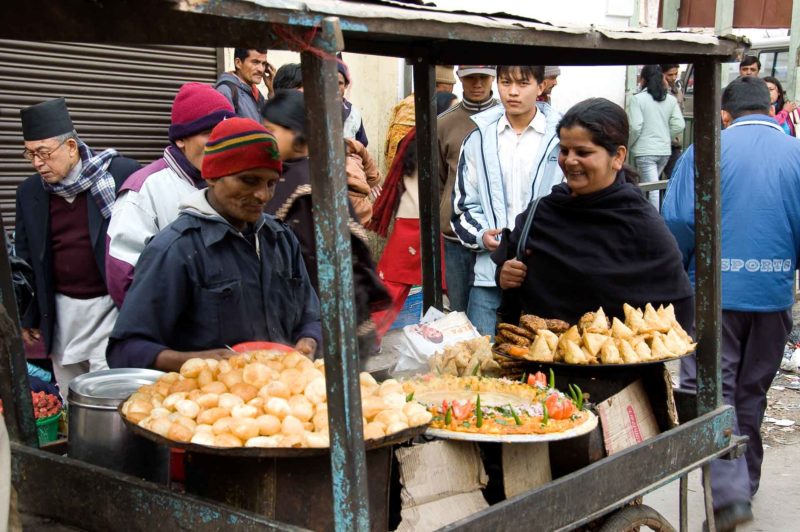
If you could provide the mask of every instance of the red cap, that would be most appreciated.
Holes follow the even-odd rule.
[[[171,124],[169,130],[169,137],[170,141],[186,138],[211,129],[224,119],[236,116],[233,106],[227,98],[209,85],[196,82],[190,82],[181,86],[172,105],[171,118]]]
[[[236,117],[220,122],[212,131],[205,148],[202,166],[202,175],[204,179],[215,179],[258,168],[266,168],[275,170],[280,173],[282,169],[277,140],[264,126],[250,119]]]

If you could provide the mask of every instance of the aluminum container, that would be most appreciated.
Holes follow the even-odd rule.
[[[73,458],[156,482],[167,483],[169,471],[169,449],[135,435],[124,426],[118,407],[125,399],[142,386],[155,382],[163,373],[159,371],[135,368],[124,368],[99,371],[82,375],[70,381],[68,396],[69,424],[68,455]]]

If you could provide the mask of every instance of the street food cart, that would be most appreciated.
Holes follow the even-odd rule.
[[[314,199],[330,422],[331,493],[336,531],[370,529],[369,484],[362,430],[345,178],[335,53],[341,51],[403,57],[413,66],[419,163],[420,211],[425,306],[442,307],[439,235],[436,123],[434,83],[434,65],[468,63],[595,65],[690,63],[695,64],[696,213],[697,235],[696,325],[698,369],[698,394],[676,396],[681,424],[635,446],[498,504],[447,527],[462,530],[513,530],[523,522],[542,530],[571,529],[619,509],[636,497],[681,478],[682,531],[686,529],[686,476],[716,457],[735,454],[742,444],[733,435],[734,410],[721,401],[720,336],[720,64],[736,59],[744,47],[736,38],[693,33],[563,27],[504,15],[490,16],[442,11],[422,3],[395,1],[349,2],[277,0],[156,0],[107,2],[30,0],[6,5],[0,27],[0,38],[67,41],[287,48],[301,51]],[[244,529],[288,529],[286,524],[202,498],[174,493],[166,488],[38,449],[27,387],[24,356],[13,304],[0,311],[0,393],[6,406],[6,421],[12,441],[13,475],[23,510],[91,530],[174,528],[206,531],[232,525]],[[6,303],[11,300],[10,278],[4,249],[0,258],[0,283]],[[706,475],[706,509],[710,525],[714,521]],[[49,492],[46,500],[35,494]]]

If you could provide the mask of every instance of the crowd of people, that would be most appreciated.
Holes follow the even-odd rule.
[[[97,152],[79,138],[63,97],[21,110],[24,155],[37,171],[17,189],[16,257],[31,265],[35,298],[22,319],[24,342],[42,341],[63,392],[78,374],[110,367],[149,367],[173,371],[193,357],[228,358],[235,343],[253,340],[281,341],[312,357],[319,353],[322,340],[317,276],[328,274],[317,259],[304,97],[301,65],[270,66],[265,50],[236,49],[233,71],[222,74],[215,86],[186,82],[175,96],[164,156],[143,167],[113,149]],[[556,66],[506,65],[461,65],[436,67],[437,119],[443,271],[450,310],[464,311],[481,334],[493,336],[498,318],[511,322],[522,312],[575,322],[585,312],[602,306],[609,316],[623,317],[623,304],[674,304],[681,323],[693,330],[694,230],[694,147],[681,154],[682,98],[677,65],[646,65],[641,72],[641,91],[631,98],[627,111],[609,100],[591,97],[561,114],[548,101],[561,70]],[[776,78],[757,78],[759,66],[746,57],[741,76],[724,89],[722,101],[722,352],[724,400],[737,409],[736,432],[751,437],[746,457],[713,463],[712,484],[718,529],[725,530],[751,518],[750,500],[758,489],[763,452],[758,434],[769,384],[779,364],[790,318],[800,241],[800,141],[794,138],[793,103],[787,101]],[[418,173],[413,94],[395,106],[384,149],[389,165],[385,180],[369,153],[361,110],[346,98],[352,75],[340,59],[338,72],[343,121],[359,355],[362,361],[375,353],[413,286],[421,283]],[[663,172],[672,177],[664,198],[645,197],[636,184],[657,180]],[[380,258],[371,255],[367,229],[389,239]],[[695,387],[695,360],[682,360],[681,386]],[[451,93],[457,81],[464,87],[461,102]]]

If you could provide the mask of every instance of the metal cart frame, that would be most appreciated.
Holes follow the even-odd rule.
[[[720,62],[737,58],[745,46],[735,38],[681,37],[669,32],[647,32],[644,40],[635,30],[605,31],[594,28],[560,28],[528,20],[445,13],[389,2],[357,4],[347,2],[242,0],[121,0],[116,2],[27,0],[4,7],[0,37],[27,40],[69,40],[108,43],[128,42],[189,45],[287,47],[286,35],[293,36],[291,47],[301,49],[311,159],[330,420],[335,528],[340,531],[370,529],[358,373],[341,115],[334,53],[341,51],[403,57],[413,64],[419,165],[420,213],[425,306],[442,307],[438,204],[439,194],[434,75],[434,65],[468,63],[599,65],[690,62],[696,65],[696,235],[697,251],[696,312],[698,387],[696,396],[678,395],[678,409],[682,424],[636,446],[450,525],[447,530],[511,530],[526,522],[544,530],[571,529],[620,507],[634,498],[680,477],[682,488],[681,506],[685,510],[686,474],[714,458],[738,452],[741,443],[732,433],[734,410],[721,402],[720,337],[720,163]],[[38,450],[15,306],[7,305],[11,319],[0,313],[0,394],[6,406],[6,421],[12,442],[14,478],[25,478],[19,497],[24,500],[58,475],[63,489],[44,505],[29,501],[29,509],[95,530],[122,523],[131,528],[179,526],[203,531],[234,523],[244,529],[287,528],[284,524],[208,501],[175,494],[150,483]],[[13,300],[4,246],[0,253],[0,282],[5,302]],[[75,498],[97,499],[89,511],[76,511]],[[713,513],[707,496],[707,515],[713,530]],[[137,524],[125,516],[137,509]],[[686,530],[686,512],[682,510],[681,530]]]

